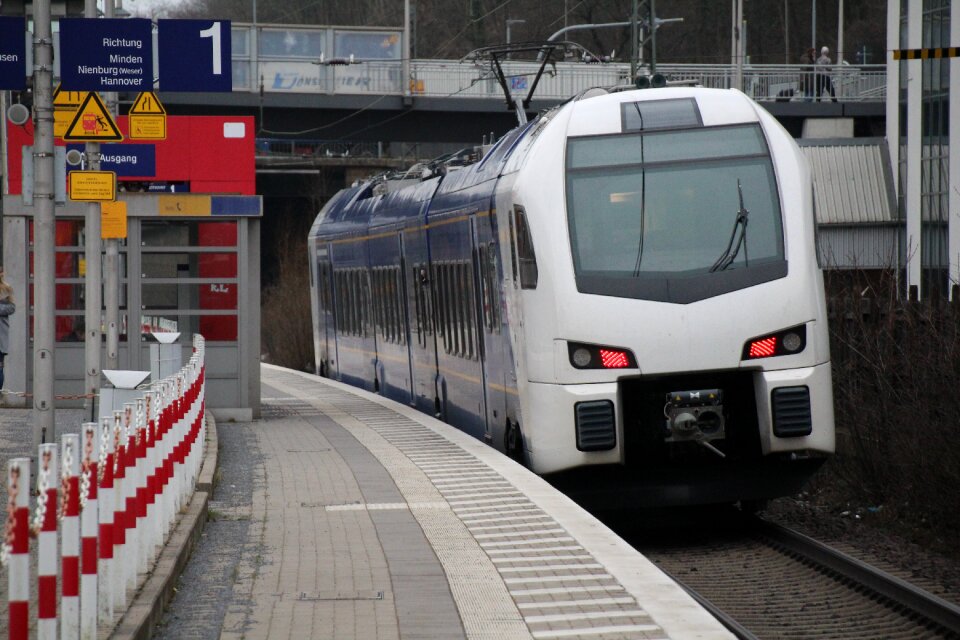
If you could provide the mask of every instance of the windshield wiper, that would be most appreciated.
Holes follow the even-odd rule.
[[[640,215],[640,231],[637,254],[633,276],[638,277],[641,271],[641,265],[644,247],[645,223],[645,173],[646,169],[644,163],[644,136],[640,135],[640,142],[641,170],[641,192]],[[634,106],[640,120],[640,129],[643,130],[643,117],[638,102],[633,102]]]
[[[744,203],[741,183],[738,178],[737,183],[739,198],[739,208],[728,244],[723,253],[713,264],[709,270],[711,273],[726,269],[733,263],[742,247],[744,252],[744,257],[745,265],[748,266],[748,258],[746,236],[749,212],[745,207]]]

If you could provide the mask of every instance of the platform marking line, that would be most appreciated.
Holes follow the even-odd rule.
[[[609,596],[623,596],[630,597],[622,586],[618,585],[607,586],[605,585],[579,585],[575,586],[535,588],[529,589],[511,589],[510,592],[513,597],[531,597],[553,595],[560,595],[577,592],[588,593],[600,593]]]
[[[528,623],[533,624],[580,621],[601,619],[608,618],[618,618],[638,616],[649,617],[641,611],[620,611],[612,610],[610,611],[573,613],[569,614],[556,614],[536,616],[525,616]],[[657,629],[659,627],[653,626],[649,630]]]
[[[487,511],[465,514],[460,518],[463,522],[471,524],[489,522],[497,522],[514,518],[529,518],[536,517],[551,518],[551,516],[535,508],[520,507],[505,509],[501,512],[495,512]],[[502,514],[505,517],[499,518],[495,516]]]
[[[546,522],[525,522],[514,519],[512,522],[509,521],[502,524],[479,526],[466,525],[471,533],[478,534],[485,532],[509,533],[524,534],[529,532],[522,527],[529,527],[542,526],[550,523]],[[549,518],[549,516],[544,516],[539,519]]]
[[[662,630],[658,625],[612,625],[608,626],[584,628],[580,629],[547,630],[541,631],[532,631],[531,633],[536,640],[577,636],[601,635],[610,634],[621,634],[633,632],[646,632]]]
[[[607,581],[614,581],[613,587],[617,584],[611,576],[605,572],[596,574],[575,574],[560,576],[548,576],[525,578],[504,578],[504,582],[509,585],[528,584],[533,583],[542,584],[560,582],[576,582],[588,581],[592,582]]]
[[[588,554],[582,555],[563,555],[553,554],[555,555],[533,556],[524,556],[508,558],[491,558],[492,562],[497,563],[535,562],[544,561],[580,560],[593,560],[593,556]]]
[[[502,556],[512,554],[526,554],[532,551],[536,552],[553,553],[565,551],[576,552],[585,552],[585,550],[580,544],[576,543],[575,544],[559,546],[539,548],[535,549],[492,549],[487,551],[488,555],[498,555]],[[492,560],[496,562],[497,558]]]
[[[543,511],[527,500],[516,500],[514,499],[498,506],[494,504],[487,505],[454,507],[454,511],[462,515],[467,517],[481,514],[485,515],[493,513],[498,513],[497,509],[511,510],[518,511],[516,510]]]
[[[561,542],[576,542],[571,536],[557,536],[555,537],[527,540],[521,540],[493,542],[481,542],[480,546],[485,549],[492,547],[513,546],[527,546],[539,544],[543,544]]]
[[[543,609],[573,607],[581,607],[611,605],[624,604],[636,604],[635,599],[629,596],[615,597],[575,600],[557,601],[523,602],[517,604],[518,608],[523,609]]]
[[[533,506],[523,494],[518,492],[510,495],[497,498],[468,498],[463,496],[447,501],[453,506],[461,505],[465,508],[470,508],[470,506],[502,504],[529,504]]]
[[[523,538],[527,535],[538,535],[563,534],[567,532],[559,527],[554,528],[548,528],[536,529],[525,531],[497,533],[474,535],[475,539],[482,540],[487,540],[509,538]]]
[[[544,523],[531,522],[529,521],[544,520],[552,520],[551,516],[545,514],[543,515],[528,515],[508,517],[498,519],[492,518],[464,520],[465,524],[472,532],[522,526],[530,526]],[[480,526],[488,523],[500,523],[487,526]]]
[[[568,564],[546,565],[523,567],[498,567],[498,571],[502,573],[522,573],[535,572],[558,571],[564,571],[576,569],[589,569],[602,570],[606,567],[597,563],[570,563]]]

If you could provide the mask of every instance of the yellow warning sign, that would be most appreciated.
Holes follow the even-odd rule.
[[[122,201],[101,202],[101,239],[109,239],[113,238],[122,239],[127,237],[127,203]]]
[[[69,198],[74,201],[86,201],[90,202],[115,200],[116,194],[116,173],[111,171],[72,171],[68,173]]]
[[[153,92],[141,92],[134,102],[129,113],[129,128],[128,135],[129,139],[153,140],[166,140],[166,110]]]
[[[149,91],[139,93],[129,112],[130,114],[143,115],[151,114],[154,115],[166,115],[165,109],[154,93]]]
[[[78,109],[74,117],[63,136],[65,141],[123,141],[123,136],[96,92],[91,92]]]
[[[58,84],[53,96],[54,118],[54,136],[58,138],[62,138],[80,106],[86,98],[89,92],[85,91],[63,91]]]

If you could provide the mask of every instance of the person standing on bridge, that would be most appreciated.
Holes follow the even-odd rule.
[[[3,267],[0,265],[0,390],[2,390],[4,382],[4,360],[9,348],[9,316],[14,313],[16,309],[13,299],[13,288],[3,279],[4,273]]]
[[[832,64],[832,60],[829,55],[829,47],[823,46],[820,52],[821,55],[816,59],[817,72],[816,95],[818,101],[825,93],[829,92],[833,102],[837,102],[829,68]]]

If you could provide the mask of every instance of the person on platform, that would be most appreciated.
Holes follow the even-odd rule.
[[[13,298],[13,289],[4,279],[4,270],[0,266],[0,389],[2,389],[4,384],[4,360],[6,355],[9,351],[9,316],[15,312],[16,308]]]

